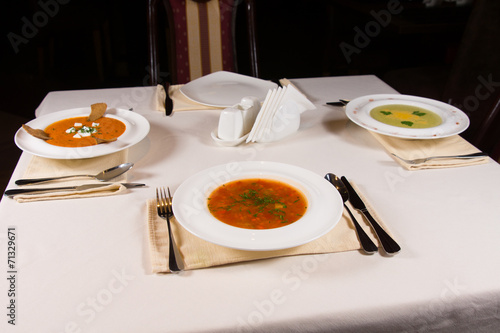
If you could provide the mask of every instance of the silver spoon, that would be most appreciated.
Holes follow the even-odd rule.
[[[335,174],[329,173],[324,176],[339,192],[344,202],[344,206],[347,210],[355,227],[357,234],[363,249],[367,254],[372,254],[378,250],[377,246],[373,242],[365,232],[359,224],[345,203],[349,200],[349,194],[347,189],[343,182]]]
[[[120,175],[128,171],[133,165],[133,163],[124,163],[119,165],[103,171],[95,175],[74,175],[54,177],[46,178],[24,179],[15,180],[15,184],[20,185],[24,185],[37,183],[49,181],[53,180],[70,178],[77,177],[87,177],[94,178],[100,181],[107,181]]]

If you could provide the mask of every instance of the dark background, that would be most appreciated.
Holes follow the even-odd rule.
[[[366,74],[374,74],[402,93],[440,99],[444,90],[471,11],[471,6],[458,7],[451,3],[429,10],[422,6],[421,1],[400,1],[403,11],[392,16],[390,25],[383,27],[351,55],[349,62],[340,48],[340,44],[356,47],[357,29],[365,30],[369,22],[375,22],[373,11],[387,10],[387,1],[363,0],[256,0],[261,78],[269,79]],[[117,87],[143,86],[148,84],[147,39],[147,1],[87,0],[58,1],[54,0],[28,1],[8,0],[3,2],[1,22],[2,30],[0,119],[3,125],[0,152],[4,158],[0,173],[2,190],[21,152],[13,143],[14,133],[22,123],[34,118],[34,111],[49,91]],[[245,55],[244,26],[238,23],[239,72],[248,73],[248,60]],[[168,59],[162,59],[161,70],[166,72]]]

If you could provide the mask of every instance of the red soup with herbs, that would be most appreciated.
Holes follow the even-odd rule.
[[[282,227],[297,221],[304,215],[307,209],[307,199],[300,191],[285,183],[278,181],[267,179],[243,179],[226,183],[215,189],[210,195],[208,199],[208,208],[212,215],[219,220],[232,226],[249,229],[270,229]]]
[[[125,132],[126,126],[124,123],[117,119],[106,117],[102,117],[92,122],[87,120],[87,117],[76,117],[72,118],[69,118],[58,121],[48,126],[44,131],[52,138],[45,141],[48,143],[56,146],[67,147],[82,147],[96,145],[97,143],[95,138],[99,138],[109,140],[117,138]]]

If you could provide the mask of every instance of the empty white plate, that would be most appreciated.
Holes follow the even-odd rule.
[[[278,85],[270,81],[260,79],[235,73],[223,71],[219,71],[204,76],[190,82],[182,86],[180,90],[185,96],[195,102],[209,106],[220,107],[229,107],[239,103],[243,97],[250,96],[255,96],[262,102],[265,98],[269,90],[277,87]]]

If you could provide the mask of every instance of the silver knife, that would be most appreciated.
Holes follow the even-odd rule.
[[[88,184],[76,186],[57,187],[37,188],[32,188],[10,189],[5,191],[4,195],[9,197],[20,194],[27,194],[37,192],[44,192],[61,191],[68,190],[79,191],[111,185],[113,183],[101,183],[99,184]],[[127,188],[140,187],[145,186],[145,184],[137,183],[120,183]]]
[[[394,254],[400,251],[401,248],[387,233],[376,221],[371,215],[367,209],[365,204],[348,181],[343,175],[341,179],[348,189],[349,195],[349,200],[353,207],[362,213],[368,220],[372,226],[377,236],[380,241],[385,252],[389,254]]]
[[[335,106],[346,106],[350,101],[351,100],[339,99],[339,101],[335,102],[329,102],[325,103],[328,105]]]
[[[170,85],[168,82],[165,82],[164,88],[166,92],[165,105],[165,114],[166,116],[170,116],[172,114],[173,108],[173,102],[169,95],[169,92],[168,92]]]

